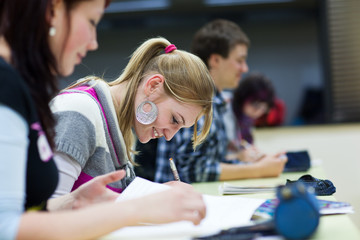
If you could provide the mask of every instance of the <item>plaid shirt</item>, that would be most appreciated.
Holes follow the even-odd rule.
[[[181,181],[189,183],[195,182],[216,181],[218,180],[221,171],[220,162],[230,162],[225,160],[225,156],[227,151],[228,139],[227,139],[223,116],[226,109],[226,104],[220,93],[217,92],[213,99],[213,122],[208,137],[201,145],[196,148],[196,151],[193,150],[191,138],[193,133],[193,127],[189,128],[182,128],[170,141],[166,141],[165,138],[160,138],[158,141],[155,180],[157,182],[165,182],[174,180],[174,177],[170,168],[169,162],[169,158],[172,157],[176,165]],[[202,128],[204,120],[203,118],[198,121],[198,129]]]

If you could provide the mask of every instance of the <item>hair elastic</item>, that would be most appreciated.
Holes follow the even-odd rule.
[[[175,45],[173,44],[168,45],[165,49],[165,53],[170,53],[177,49]]]

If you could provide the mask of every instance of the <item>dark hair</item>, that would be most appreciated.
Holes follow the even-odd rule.
[[[247,36],[237,24],[231,21],[222,19],[217,19],[205,25],[200,29],[196,33],[193,39],[191,48],[191,52],[200,57],[207,66],[208,68],[208,60],[212,54],[218,54],[227,59],[230,50],[238,44],[243,44],[249,47],[250,45],[250,41]]]
[[[11,52],[11,63],[19,72],[29,88],[35,103],[41,123],[51,146],[53,146],[54,129],[54,120],[50,109],[48,105],[52,97],[57,92],[57,88],[55,74],[58,73],[56,61],[50,49],[48,42],[48,38],[49,24],[46,20],[46,13],[52,1],[46,0],[33,1],[11,0],[5,0],[2,10],[1,19],[1,34],[9,45]]]
[[[52,0],[25,1],[21,0],[2,0],[0,4],[0,36],[3,36],[11,49],[11,63],[20,73],[30,90],[31,95],[34,100],[39,117],[50,145],[54,147],[53,141],[55,134],[54,128],[55,122],[49,106],[50,99],[58,92],[56,76],[59,75],[58,66],[55,58],[51,50],[48,42],[50,25],[46,17],[47,11],[51,8]],[[63,0],[68,13],[76,4],[83,0]],[[109,4],[110,0],[106,0],[105,7]]]
[[[265,76],[261,74],[257,73],[252,73],[254,74],[250,74],[242,80],[241,79],[240,83],[233,93],[232,105],[232,109],[235,115],[238,119],[242,114],[244,104],[249,101],[252,102],[263,102],[267,103],[270,109],[274,104],[275,92],[272,84],[270,80]]]

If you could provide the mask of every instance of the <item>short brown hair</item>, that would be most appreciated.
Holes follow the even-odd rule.
[[[198,30],[195,35],[192,43],[191,52],[200,57],[207,66],[208,68],[208,60],[213,53],[218,54],[227,59],[230,50],[238,44],[243,44],[249,47],[250,45],[250,41],[246,34],[242,30],[237,24],[231,21],[223,19],[218,19],[208,23]]]

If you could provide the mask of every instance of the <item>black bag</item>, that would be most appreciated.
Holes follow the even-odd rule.
[[[286,155],[288,159],[284,169],[284,172],[298,172],[307,171],[310,167],[310,157],[307,151],[298,151],[296,152],[287,152]]]

